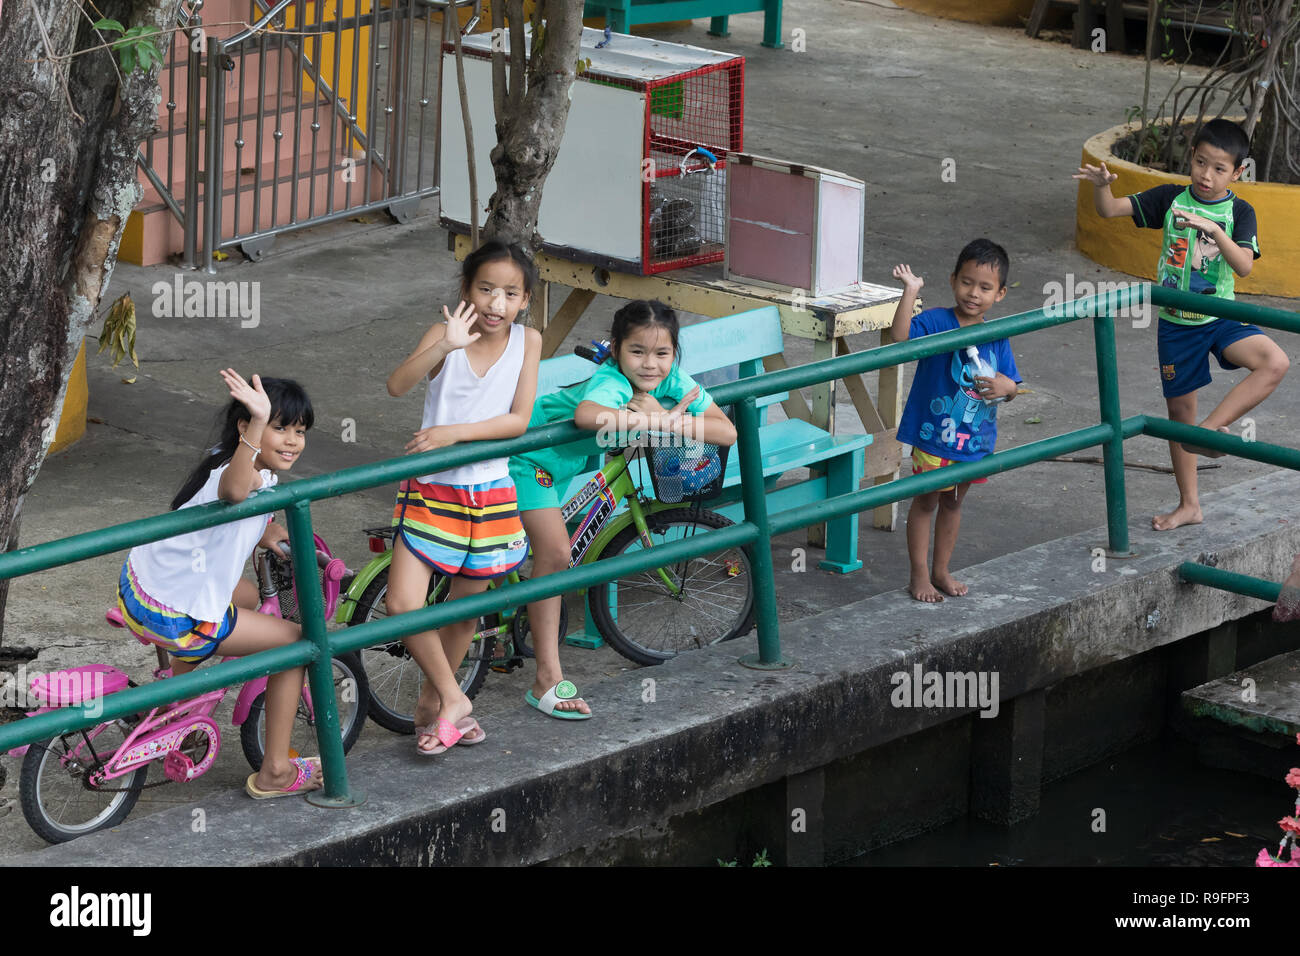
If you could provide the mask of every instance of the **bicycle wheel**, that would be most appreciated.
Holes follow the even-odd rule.
[[[368,712],[371,719],[384,728],[402,734],[414,734],[414,712],[423,682],[423,673],[401,640],[363,649],[360,653],[363,666],[369,680]],[[486,678],[495,649],[495,638],[477,638],[456,672],[456,679],[463,692],[471,699],[476,695]],[[355,625],[387,616],[385,601],[388,572],[386,568],[373,580],[360,597],[348,625]],[[446,576],[436,573],[431,576],[427,604],[441,603],[447,597],[449,582]],[[489,619],[480,619],[480,630],[495,625],[496,615]]]
[[[130,733],[130,723],[118,718],[87,730],[84,735],[79,731],[61,735],[46,742],[32,744],[26,754],[21,768],[19,786],[22,811],[29,825],[38,836],[52,844],[63,843],[81,836],[118,825],[125,819],[138,800],[149,769],[148,763],[131,772],[104,782],[103,789],[87,785],[87,776],[111,759]]]
[[[367,676],[355,651],[333,657],[333,679],[344,752],[348,752],[359,737],[364,724],[369,694]],[[240,737],[245,756],[252,769],[260,771],[265,751],[265,691],[255,698],[245,721],[240,727]],[[319,751],[315,720],[301,696],[290,739],[290,756],[316,755]]]
[[[616,651],[639,664],[657,664],[685,651],[732,639],[753,628],[754,584],[749,557],[742,548],[732,549],[625,576],[592,588],[589,593],[590,612],[599,631]],[[733,522],[717,513],[684,507],[646,516],[652,545],[659,546],[693,536],[698,532],[730,526]],[[644,546],[634,524],[628,524],[601,553],[600,559],[642,550]],[[659,571],[669,576],[677,594],[662,580]]]

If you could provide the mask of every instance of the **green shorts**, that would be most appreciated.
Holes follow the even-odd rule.
[[[568,467],[560,472],[560,464],[551,460],[549,456],[513,456],[509,462],[510,475],[515,485],[519,512],[548,508],[560,509],[562,503],[561,497],[579,471]]]

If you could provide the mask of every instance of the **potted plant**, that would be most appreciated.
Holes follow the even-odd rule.
[[[1142,101],[1128,110],[1127,122],[1094,136],[1084,145],[1083,162],[1094,165],[1104,162],[1121,177],[1114,188],[1115,195],[1137,192],[1162,183],[1185,183],[1190,141],[1199,127],[1210,119],[1225,116],[1240,123],[1253,143],[1242,179],[1232,188],[1255,208],[1264,254],[1249,277],[1238,281],[1238,292],[1300,296],[1300,272],[1293,267],[1300,250],[1300,78],[1300,5],[1291,0],[1239,0],[1234,7],[1234,42],[1226,44],[1204,75],[1188,74],[1188,61],[1176,63],[1176,76],[1161,100],[1152,106],[1152,69],[1155,58],[1148,55]],[[1089,188],[1080,185],[1076,235],[1080,250],[1097,262],[1123,272],[1153,279],[1160,238],[1154,230],[1115,230],[1104,227],[1094,211]],[[1161,60],[1174,63],[1169,19],[1148,18],[1148,52],[1163,44]]]

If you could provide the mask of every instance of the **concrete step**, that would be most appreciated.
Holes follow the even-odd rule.
[[[1300,651],[1276,656],[1245,669],[1186,691],[1182,695],[1183,707],[1191,717],[1207,717],[1230,727],[1244,729],[1257,734],[1279,736],[1292,744],[1300,730]]]
[[[1209,766],[1256,774],[1279,782],[1289,769],[1300,763],[1300,751],[1296,747],[1300,726],[1300,652],[1291,650],[1185,691],[1180,696],[1181,713],[1178,730],[1196,744],[1198,760]]]

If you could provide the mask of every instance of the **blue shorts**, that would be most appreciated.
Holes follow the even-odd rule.
[[[1240,367],[1223,358],[1223,350],[1239,340],[1254,335],[1264,335],[1263,331],[1254,325],[1227,319],[1218,319],[1202,325],[1191,326],[1178,324],[1161,318],[1158,322],[1158,352],[1163,393],[1166,398],[1180,397],[1211,383],[1209,355],[1213,354],[1222,369],[1233,370]]]
[[[162,648],[179,660],[195,663],[205,660],[217,651],[221,642],[233,631],[237,615],[236,606],[231,602],[220,622],[206,622],[195,619],[174,610],[152,598],[144,591],[128,561],[123,564],[119,582],[118,608],[128,629],[139,638]]]

